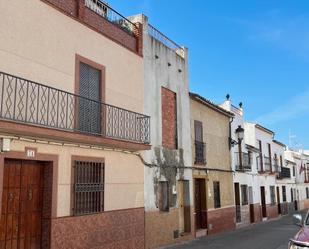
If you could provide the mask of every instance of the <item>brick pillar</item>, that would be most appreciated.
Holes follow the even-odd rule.
[[[137,39],[137,46],[136,50],[139,55],[142,56],[143,56],[143,24],[139,22],[135,23],[137,27],[136,32],[135,30],[135,35]]]
[[[77,4],[77,18],[81,20],[85,19],[84,18],[85,6],[85,0],[76,0]]]

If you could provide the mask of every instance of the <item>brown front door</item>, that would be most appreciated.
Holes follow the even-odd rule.
[[[265,187],[261,186],[263,187],[260,187],[261,193],[261,197],[262,213],[262,217],[265,218],[267,217],[266,203],[265,196]]]
[[[41,227],[43,188],[43,168],[40,163],[32,161],[10,160],[5,160],[3,182],[3,188],[0,231],[0,249],[37,249],[41,248]]]
[[[236,223],[240,223],[241,221],[241,214],[240,197],[240,188],[239,183],[234,183],[235,198],[236,214]]]
[[[253,189],[250,185],[249,190],[249,203],[250,207],[249,205],[250,213],[250,223],[254,223],[255,221],[255,212],[253,200]]]
[[[206,184],[205,179],[195,179],[195,203],[196,223],[196,229],[206,229],[207,227],[207,219],[206,200]]]
[[[278,214],[281,214],[281,210],[280,195],[280,190],[278,186],[277,189],[277,196],[278,210]]]

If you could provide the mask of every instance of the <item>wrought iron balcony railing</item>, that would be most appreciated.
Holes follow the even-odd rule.
[[[157,29],[150,24],[148,24],[148,34],[152,37],[166,46],[172,50],[174,50],[177,54],[183,58],[184,58],[185,54],[183,53],[185,53],[183,48],[175,42],[169,38]]]
[[[281,167],[281,171],[279,172],[278,179],[282,179],[291,178],[291,172],[290,168],[285,167]]]
[[[252,169],[252,155],[248,153],[244,153],[244,152],[240,154],[241,153],[237,152],[235,154],[236,161],[235,170],[238,171],[251,171]]]
[[[195,142],[195,164],[206,164],[206,146],[204,142],[196,141]]]
[[[129,20],[112,8],[106,3],[100,0],[85,0],[85,6],[104,18],[110,22],[114,24],[131,35],[135,34],[137,30],[137,26]]]
[[[110,138],[146,144],[150,144],[150,117],[145,115],[130,111],[125,109],[99,102],[51,87],[47,86],[14,76],[0,72],[0,119],[47,127],[56,129],[102,136]]]

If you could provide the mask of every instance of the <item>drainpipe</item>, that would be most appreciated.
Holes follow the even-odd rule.
[[[232,143],[231,145],[232,139],[232,130],[231,126],[234,119],[234,117],[231,117],[229,124],[229,150],[231,150],[231,149]]]

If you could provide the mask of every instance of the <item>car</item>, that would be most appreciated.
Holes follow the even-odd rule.
[[[301,227],[297,234],[294,237],[294,238],[289,241],[289,244],[288,249],[309,249],[309,214],[308,212],[305,218],[303,222],[303,220],[302,215],[298,214],[293,215],[294,223],[299,226]]]

